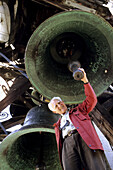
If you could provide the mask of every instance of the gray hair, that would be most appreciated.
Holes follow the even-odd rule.
[[[59,97],[53,97],[50,101],[48,105],[48,106],[51,111],[55,111],[55,108],[53,108],[53,104],[54,100],[58,100],[61,101],[63,100]]]

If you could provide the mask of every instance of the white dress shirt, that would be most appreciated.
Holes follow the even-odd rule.
[[[63,114],[61,119],[60,127],[62,129],[62,137],[65,138],[65,137],[71,130],[74,130],[75,128],[69,117],[69,111],[67,111],[64,115]],[[68,120],[69,121],[69,125],[64,127],[64,125],[66,124],[66,120]],[[63,127],[64,127],[64,128]]]

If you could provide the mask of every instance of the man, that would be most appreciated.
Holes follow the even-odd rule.
[[[97,99],[95,94],[88,80],[85,72],[83,68],[79,68],[82,72],[83,70],[84,77],[80,80],[84,82],[85,93],[86,97],[85,101],[74,108],[69,110],[68,109],[64,102],[62,101],[60,97],[53,97],[48,105],[49,108],[53,113],[60,114],[62,118],[61,117],[55,125],[55,130],[56,138],[61,164],[64,170],[84,170],[82,169],[89,170],[106,170],[110,169],[104,154],[102,145],[96,132],[91,122],[90,118],[88,114],[95,106],[97,102]]]

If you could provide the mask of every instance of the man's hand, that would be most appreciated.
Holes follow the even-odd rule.
[[[81,80],[82,81],[85,83],[88,83],[88,79],[87,78],[86,73],[83,68],[77,68],[83,72],[84,76]]]

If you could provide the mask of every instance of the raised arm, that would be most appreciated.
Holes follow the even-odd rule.
[[[95,93],[92,87],[88,81],[86,74],[84,70],[85,69],[79,68],[82,72],[83,70],[84,75],[83,79],[80,80],[84,82],[84,86],[86,98],[83,102],[84,103],[82,103],[78,105],[78,109],[82,112],[82,111],[87,114],[91,111],[92,111],[95,106],[97,102],[97,98]]]

